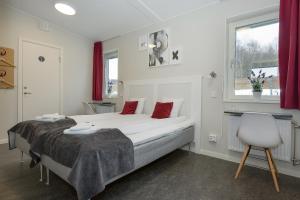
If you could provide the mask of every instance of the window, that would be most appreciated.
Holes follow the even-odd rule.
[[[104,64],[105,68],[104,72],[105,76],[104,80],[105,94],[106,97],[116,97],[118,94],[118,51],[113,51],[104,54]]]
[[[271,13],[273,14],[263,15],[258,17],[250,18],[228,23],[229,38],[228,43],[228,61],[226,69],[227,73],[226,90],[227,99],[236,100],[249,100],[254,99],[251,85],[248,79],[248,77],[253,71],[256,76],[260,71],[268,77],[265,82],[262,93],[262,100],[278,100],[280,92],[279,87],[278,64],[278,48],[279,26],[277,13]]]

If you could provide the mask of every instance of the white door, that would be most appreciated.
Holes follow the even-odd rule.
[[[34,119],[36,116],[49,113],[60,113],[60,54],[61,52],[59,48],[52,47],[27,41],[22,41],[22,68],[23,72],[22,83],[22,119],[27,120]]]

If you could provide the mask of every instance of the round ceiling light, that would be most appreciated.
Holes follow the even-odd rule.
[[[65,2],[56,2],[55,4],[55,8],[60,12],[66,15],[74,15],[76,14],[76,10],[69,4]]]

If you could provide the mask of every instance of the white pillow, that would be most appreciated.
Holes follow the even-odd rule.
[[[163,103],[168,102],[173,102],[173,105],[172,110],[170,116],[170,118],[173,118],[178,117],[183,103],[184,101],[184,99],[180,98],[180,99],[164,98],[162,100]]]
[[[144,109],[145,98],[131,98],[130,101],[138,101],[138,105],[136,109],[135,114],[142,114]]]

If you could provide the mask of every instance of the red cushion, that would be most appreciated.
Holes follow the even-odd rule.
[[[119,114],[124,114],[122,115],[129,114],[135,114],[136,109],[138,104],[138,101],[126,101],[123,108],[122,112]]]
[[[173,107],[173,102],[167,102],[165,103],[157,102],[155,106],[155,108],[152,115],[152,118],[162,119],[165,118],[169,118]]]

